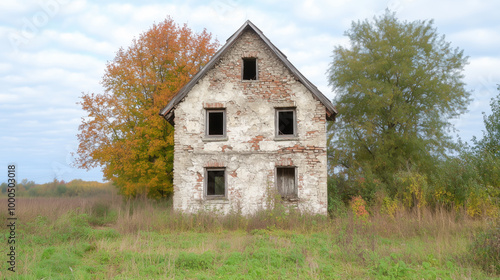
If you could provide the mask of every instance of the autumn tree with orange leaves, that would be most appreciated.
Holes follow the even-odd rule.
[[[154,198],[168,197],[173,191],[172,181],[173,159],[173,127],[159,115],[159,111],[165,106],[178,90],[188,82],[208,61],[220,45],[212,39],[212,35],[205,30],[200,33],[195,33],[185,25],[179,26],[170,17],[162,22],[154,25],[130,45],[126,50],[120,48],[113,61],[108,62],[102,81],[104,93],[99,94],[91,93],[83,94],[79,103],[89,116],[82,118],[78,136],[79,144],[75,164],[79,168],[90,169],[98,166],[102,167],[105,179],[110,180],[127,196],[147,195]]]

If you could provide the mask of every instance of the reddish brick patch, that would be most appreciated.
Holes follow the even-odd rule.
[[[197,174],[197,182],[203,182],[203,177],[198,171]]]
[[[220,162],[214,161],[210,161],[204,166],[207,167],[224,167],[224,164]]]
[[[299,144],[295,144],[294,146],[281,148],[278,152],[281,153],[323,153],[327,151],[324,148],[318,147],[311,145],[304,146]]]
[[[288,158],[283,158],[279,160],[276,164],[276,166],[292,166],[294,165],[292,159]]]
[[[249,141],[247,142],[252,144],[251,148],[255,150],[260,150],[260,146],[259,144],[264,138],[264,136],[260,135],[257,136],[253,138]]]
[[[233,150],[232,146],[228,145],[224,145],[223,147],[222,145],[222,152],[225,152],[226,149],[231,150]]]
[[[212,103],[204,102],[204,108],[210,109],[215,108],[225,108],[224,104],[220,103]]]

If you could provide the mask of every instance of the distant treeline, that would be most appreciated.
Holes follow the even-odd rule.
[[[16,184],[16,196],[43,197],[73,197],[78,196],[82,197],[97,196],[108,194],[116,193],[116,189],[111,182],[102,183],[94,181],[84,181],[80,179],[76,179],[66,183],[64,180],[60,180],[55,179],[52,182],[43,184],[36,184],[35,182],[24,179]],[[6,195],[8,184],[3,182],[1,185],[1,191],[2,195]]]

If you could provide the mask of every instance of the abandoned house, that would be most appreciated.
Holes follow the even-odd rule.
[[[327,213],[327,167],[326,120],[334,120],[337,112],[331,102],[288,61],[285,55],[271,43],[252,22],[247,21],[226,43],[200,72],[195,75],[189,83],[182,88],[160,113],[168,121],[175,127],[174,168],[174,209],[193,213],[204,208],[223,212],[240,211],[245,215],[267,207],[269,193],[279,194],[285,203],[304,211],[322,214]]]

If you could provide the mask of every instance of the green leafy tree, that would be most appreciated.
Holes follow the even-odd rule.
[[[5,193],[7,192],[8,184],[4,182],[0,185],[1,193]]]
[[[465,88],[462,71],[468,60],[461,49],[451,47],[433,26],[433,21],[399,21],[394,13],[387,10],[385,14],[370,21],[353,22],[350,30],[345,33],[350,39],[350,47],[339,46],[334,49],[333,60],[329,69],[329,82],[336,93],[335,102],[339,112],[336,122],[328,124],[330,150],[329,148],[330,171],[338,170],[359,178],[367,174],[389,185],[394,184],[394,174],[402,170],[416,169],[423,173],[430,170],[434,158],[444,155],[447,150],[454,147],[449,131],[452,127],[449,120],[464,112],[470,100],[470,94]]]
[[[28,179],[22,179],[21,183],[19,184],[23,185],[23,187],[27,190],[28,190],[32,187],[35,186],[35,182],[33,181],[28,181]]]
[[[483,113],[483,117],[485,128],[486,129],[483,133],[483,137],[481,140],[477,140],[474,136],[473,141],[478,149],[484,152],[488,152],[492,154],[496,157],[500,157],[500,93],[496,98],[492,98],[490,104],[492,112],[490,116]],[[497,89],[500,91],[500,84]]]

